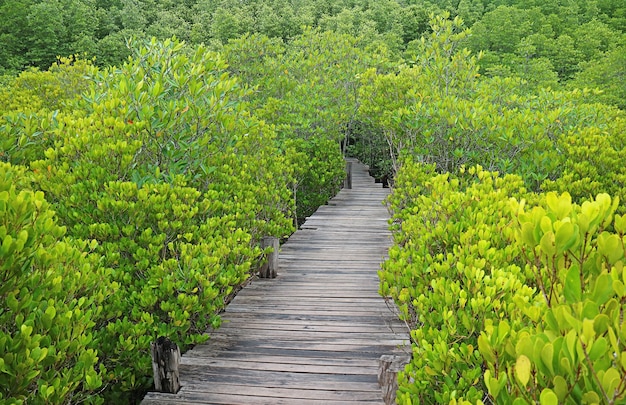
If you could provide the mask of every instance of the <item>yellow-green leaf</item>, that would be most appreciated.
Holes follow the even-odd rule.
[[[540,397],[540,404],[543,405],[558,405],[558,398],[556,394],[550,389],[546,388],[542,390]]]
[[[551,257],[552,256],[556,253],[555,242],[555,238],[554,233],[550,231],[550,232],[545,233],[540,242],[540,246],[543,253]]]
[[[563,293],[566,300],[569,304],[580,302],[582,298],[582,291],[580,275],[580,271],[578,265],[573,264],[567,272],[565,282],[564,289]]]
[[[531,364],[530,360],[526,355],[522,355],[517,358],[515,369],[515,376],[518,381],[525,387],[526,387],[528,383],[530,378]]]

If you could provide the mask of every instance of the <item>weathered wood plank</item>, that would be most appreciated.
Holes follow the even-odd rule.
[[[333,303],[319,302],[299,302],[298,305],[290,305],[287,302],[272,304],[259,303],[259,301],[251,300],[240,300],[230,308],[228,312],[230,313],[237,312],[232,309],[234,308],[238,308],[240,313],[243,312],[249,312],[256,315],[256,309],[262,308],[271,310],[273,308],[294,312],[307,311],[316,311],[323,310],[337,312],[348,312],[356,314],[360,312],[364,312],[379,311],[381,307],[371,303],[347,303],[344,305],[337,305]],[[255,306],[255,311],[250,311],[248,306],[253,305]]]
[[[230,405],[234,404],[245,405],[258,405],[262,404],[275,405],[342,405],[358,403],[373,403],[382,404],[382,400],[364,401],[340,400],[318,399],[290,398],[264,397],[254,394],[223,394],[215,393],[210,396],[210,402],[206,402],[204,393],[190,394],[184,394],[170,398],[163,396],[156,396],[150,393],[142,403],[146,405],[168,405],[177,404],[181,405],[200,404],[212,404],[219,405],[223,404]]]
[[[182,359],[182,364],[200,365],[206,362],[215,361],[225,362],[227,360],[249,364],[256,363],[271,363],[295,365],[304,365],[327,366],[335,367],[339,366],[344,367],[355,367],[374,368],[379,366],[379,360],[372,358],[340,358],[334,357],[303,356],[302,353],[294,353],[291,351],[286,351],[268,354],[255,352],[248,352],[240,351],[236,353],[223,353],[218,357],[212,357],[204,355],[197,355],[192,351],[194,355],[186,356]]]
[[[245,340],[241,339],[239,334],[218,333],[213,340],[222,339],[232,342],[236,342],[238,346],[244,347],[249,346],[280,348],[280,347],[301,349],[305,348],[319,350],[326,350],[333,351],[337,350],[344,351],[348,350],[355,351],[380,350],[383,346],[391,348],[404,345],[407,340],[391,335],[383,338],[379,337],[375,339],[371,338],[351,338],[347,337],[339,338],[330,338],[326,339],[322,336],[294,339],[289,336],[282,336],[278,339],[270,339],[271,336],[256,334],[252,336],[246,336]]]
[[[372,389],[368,391],[364,390],[355,391],[341,390],[298,389],[294,389],[274,387],[268,387],[252,386],[248,387],[239,385],[227,384],[221,384],[215,387],[208,387],[205,385],[198,385],[194,387],[194,391],[203,392],[210,388],[210,392],[215,392],[220,394],[243,395],[249,395],[260,396],[270,398],[286,398],[315,400],[322,401],[356,401],[360,402],[369,401],[380,401],[380,395],[375,385],[371,385]]]
[[[378,365],[368,366],[356,365],[358,366],[332,365],[327,364],[319,365],[315,364],[264,362],[259,359],[255,359],[255,361],[240,361],[229,359],[220,359],[200,357],[195,357],[191,358],[187,358],[183,364],[187,366],[198,366],[208,368],[218,373],[220,369],[232,369],[234,368],[246,370],[271,371],[282,372],[311,373],[350,375],[358,375],[376,373],[378,369]]]
[[[247,337],[248,341],[267,339],[278,339],[282,340],[293,339],[312,344],[324,344],[330,342],[334,345],[340,344],[353,345],[367,344],[373,341],[389,344],[401,344],[405,342],[400,338],[394,339],[389,338],[385,332],[374,333],[352,332],[354,333],[341,332],[303,331],[291,331],[269,330],[255,329],[257,330],[247,330]],[[222,336],[227,336],[234,338],[241,334],[241,330],[225,330],[220,332]]]
[[[203,366],[195,366],[191,365],[186,367],[188,374],[182,374],[186,379],[187,385],[207,383],[207,377],[210,377],[210,381],[216,385],[225,383],[236,384],[243,386],[261,386],[281,388],[316,390],[325,390],[376,391],[380,392],[377,379],[377,372],[365,374],[334,374],[306,372],[289,372],[254,370],[249,370],[238,368],[224,368],[214,369]],[[182,394],[188,390],[181,389]]]
[[[380,330],[382,326],[378,323],[371,323],[355,322],[347,324],[340,324],[336,322],[320,321],[300,321],[294,320],[287,323],[279,320],[267,319],[259,320],[256,316],[231,317],[222,325],[222,329],[227,327],[242,328],[276,329],[285,330],[308,330],[331,331],[361,331]],[[406,334],[405,325],[399,321],[394,321],[391,325],[398,326],[397,334]]]
[[[234,358],[263,355],[276,357],[277,361],[284,357],[301,357],[305,361],[327,360],[338,361],[351,361],[362,360],[379,362],[380,356],[374,352],[357,352],[349,350],[335,350],[331,351],[315,350],[311,348],[259,347],[250,347],[238,346],[236,351],[232,349],[234,345],[227,341],[217,342],[217,341],[210,345],[202,345],[187,353],[183,358],[183,363],[187,357],[207,357]]]
[[[382,202],[389,193],[367,175],[367,167],[352,160],[353,189],[345,189],[309,218],[302,226],[280,249],[277,277],[273,279],[253,279],[232,301],[222,315],[223,323],[221,329],[208,331],[210,340],[183,355],[180,367],[181,390],[176,394],[149,393],[144,399],[143,405],[242,404],[327,404],[382,403],[382,392],[378,384],[378,366],[381,355],[402,353],[409,340],[405,325],[397,319],[395,306],[378,295],[378,271],[392,240],[388,228],[389,215]]]

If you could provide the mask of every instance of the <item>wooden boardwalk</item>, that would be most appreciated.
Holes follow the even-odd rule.
[[[400,353],[402,345],[408,343],[408,333],[379,293],[377,272],[391,242],[388,230],[388,211],[381,203],[388,193],[368,175],[366,166],[353,162],[352,190],[345,189],[308,219],[302,227],[280,249],[278,278],[273,279],[255,279],[238,294],[223,314],[223,326],[216,331],[210,331],[211,338],[207,343],[197,346],[183,356],[180,370],[182,387],[178,394],[147,393],[142,405],[201,404],[302,404],[382,403],[382,394],[377,381],[378,361],[381,355]]]

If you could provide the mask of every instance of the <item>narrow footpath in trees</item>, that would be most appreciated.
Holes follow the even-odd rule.
[[[381,203],[389,191],[369,177],[366,166],[352,161],[352,189],[344,189],[326,205],[319,208],[280,249],[278,276],[273,279],[255,279],[240,292],[228,306],[223,316],[223,324],[217,331],[209,331],[211,338],[207,343],[197,346],[182,357],[180,372],[181,389],[177,394],[147,393],[142,405],[191,404],[305,404],[384,403],[378,380],[379,359],[384,355],[402,354],[409,339],[406,329],[395,316],[393,304],[379,296],[377,271],[391,243],[387,208]]]

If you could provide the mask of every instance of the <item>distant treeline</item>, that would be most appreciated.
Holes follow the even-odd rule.
[[[553,85],[558,81],[574,79],[578,82],[607,86],[613,71],[624,64],[624,33],[626,29],[626,4],[621,0],[326,0],[258,0],[236,1],[193,0],[173,1],[139,0],[17,0],[1,2],[0,15],[0,74],[12,74],[29,67],[48,68],[58,57],[77,54],[95,58],[99,66],[118,65],[131,54],[125,42],[130,38],[177,38],[191,44],[205,43],[211,47],[217,47],[244,34],[260,33],[272,38],[287,40],[301,34],[307,26],[363,37],[375,43],[383,43],[398,56],[410,60],[414,42],[429,30],[429,15],[448,11],[452,17],[458,16],[473,30],[465,45],[474,52],[486,52],[480,63],[482,74],[506,76],[517,75]],[[610,102],[615,103],[616,96],[609,96]]]

